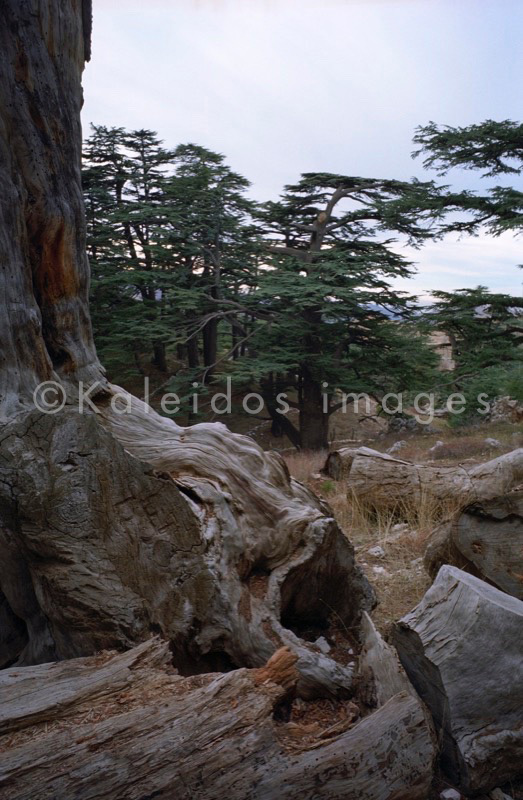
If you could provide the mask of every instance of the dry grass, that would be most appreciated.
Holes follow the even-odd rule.
[[[439,523],[453,513],[456,507],[442,504],[429,496],[423,498],[417,506],[400,506],[384,509],[367,505],[353,495],[348,494],[343,484],[335,484],[335,488],[330,492],[328,499],[338,521],[355,548],[357,559],[376,590],[379,604],[373,615],[375,623],[385,633],[391,623],[412,609],[419,601],[429,586],[431,581],[423,567],[422,558],[428,537]],[[373,551],[377,547],[384,552]]]
[[[379,604],[373,614],[376,625],[385,633],[393,621],[398,619],[413,608],[419,601],[429,586],[431,581],[423,567],[422,558],[427,540],[436,526],[455,511],[455,505],[444,504],[429,496],[424,497],[417,506],[398,505],[394,508],[382,508],[368,505],[353,495],[347,493],[346,484],[318,475],[325,461],[326,453],[296,453],[285,456],[291,475],[306,484],[329,503],[338,522],[355,548],[357,560],[376,589]],[[427,442],[422,442],[424,457],[416,460],[427,461]],[[421,442],[411,442],[410,447],[411,451],[421,446]],[[376,547],[382,548],[382,553],[378,551],[370,552]],[[464,451],[459,450],[458,459]]]
[[[285,453],[284,457],[292,476],[303,483],[309,483],[313,475],[318,474],[320,470],[323,466],[326,460],[327,452],[311,452],[295,451],[297,452]]]
[[[405,446],[396,453],[395,457],[408,461],[423,462],[431,459],[455,464],[466,460],[485,461],[503,454],[523,445],[523,431],[521,426],[501,422],[472,428],[452,429],[445,427],[432,434],[410,436],[397,433],[388,435],[375,442],[366,442],[364,444],[385,453],[396,441],[405,440]],[[491,447],[485,441],[489,438],[499,440],[500,447]],[[432,453],[428,452],[438,441],[444,443]]]

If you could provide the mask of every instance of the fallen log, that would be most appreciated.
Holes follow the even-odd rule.
[[[433,578],[444,563],[449,563],[471,572],[517,598],[523,599],[523,492],[514,492],[492,500],[468,506],[456,514],[453,520],[442,525],[433,533],[427,545],[424,557],[424,565]]]
[[[442,749],[442,766],[453,782],[467,795],[489,790],[523,777],[523,643],[521,635],[523,618],[523,603],[476,578],[452,566],[444,566],[418,606],[395,625],[393,636],[402,663],[414,687],[431,710]]]
[[[362,499],[391,506],[407,503],[419,503],[423,497],[433,497],[443,501],[453,501],[461,505],[487,500],[506,493],[523,482],[523,447],[482,464],[470,467],[459,466],[437,466],[430,464],[414,464],[362,446],[358,449],[343,448],[329,454],[324,467],[325,474],[334,479],[346,481],[347,489]]]
[[[334,800],[386,800],[395,796],[404,800],[427,800],[436,748],[430,721],[420,701],[406,692],[394,695],[376,712],[356,723],[341,712],[336,730],[312,713],[302,715],[300,722],[292,722],[292,694],[298,679],[294,656],[286,649],[279,650],[263,668],[183,678],[171,672],[167,645],[153,639],[124,654],[102,654],[90,658],[2,671],[0,682],[0,800],[70,800],[75,797],[96,800],[144,800],[151,797],[168,800],[267,800],[306,797]]]

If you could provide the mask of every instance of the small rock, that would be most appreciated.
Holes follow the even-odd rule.
[[[372,547],[367,551],[369,555],[370,555],[377,558],[381,558],[385,557],[385,552],[384,550],[381,546],[377,545]]]
[[[383,544],[388,544],[396,542],[402,538],[407,535],[412,536],[416,536],[416,531],[411,530],[407,524],[403,523],[399,523],[391,527],[388,534],[382,538]]]
[[[440,795],[441,800],[461,800],[462,794],[461,796],[460,792],[452,788],[449,788],[442,791]]]
[[[400,440],[402,441],[398,441],[391,446],[386,452],[389,454],[393,454],[398,452],[406,446],[407,446],[407,442],[404,440]]]
[[[330,652],[331,648],[331,647],[327,641],[324,637],[319,637],[314,643],[317,648],[323,653],[326,654]]]
[[[390,574],[388,572],[384,567],[378,566],[373,566],[372,568],[374,573],[377,575],[382,575],[386,576]]]
[[[444,442],[440,440],[438,440],[428,451],[429,454],[432,454],[436,452],[443,446],[444,446]]]
[[[508,795],[499,788],[495,788],[497,789],[492,790],[488,796],[489,800],[512,800],[511,796]]]
[[[319,473],[312,473],[310,476],[311,479],[316,480],[320,480],[324,477]]]
[[[408,530],[408,525],[405,523],[397,523],[392,526],[390,530],[393,532],[400,532],[402,533]]]
[[[484,440],[484,444],[488,446],[488,447],[497,448],[502,446],[498,439],[488,437]]]
[[[402,538],[404,534],[401,532],[398,533],[383,537],[383,541],[386,545],[387,544],[395,543],[396,542]]]
[[[413,558],[410,562],[411,566],[417,568],[422,568],[423,564],[423,560],[422,556],[414,559]]]

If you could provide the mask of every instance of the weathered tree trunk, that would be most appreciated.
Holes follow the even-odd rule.
[[[434,533],[428,543],[424,558],[425,565],[429,573],[434,577],[443,563],[449,563],[471,572],[510,594],[523,600],[523,492],[519,491],[486,502],[473,504],[458,512],[454,519],[440,526]]]
[[[452,566],[444,566],[419,605],[396,625],[394,638],[403,666],[419,694],[430,708],[441,741],[443,766],[451,778],[466,794],[489,790],[523,776],[523,645],[522,641],[523,603],[476,578]]]
[[[88,797],[94,800],[145,800],[150,797],[183,800],[265,800],[320,797],[332,800],[427,800],[436,748],[431,725],[419,700],[405,692],[395,695],[377,711],[354,725],[352,708],[340,703],[335,726],[317,718],[301,704],[301,721],[292,721],[292,693],[298,677],[290,652],[280,649],[263,668],[185,678],[172,674],[167,646],[153,641],[122,655],[106,654],[87,659],[0,673],[0,792],[1,800]]]
[[[3,0],[0,7],[0,183],[2,188],[0,200],[0,420],[32,404],[32,395],[37,385],[46,380],[58,380],[74,395],[79,380],[91,382],[104,379],[93,346],[88,309],[88,266],[85,245],[85,222],[80,180],[81,133],[80,110],[82,103],[81,76],[85,59],[89,56],[90,28],[90,4],[87,0],[63,3],[34,0]]]
[[[316,637],[336,623],[356,630],[361,610],[373,605],[373,592],[355,562],[352,547],[318,500],[290,478],[280,458],[263,452],[250,438],[231,434],[222,424],[202,424],[184,430],[125,393],[104,405],[102,415],[67,409],[57,415],[42,415],[36,411],[20,417],[0,432],[0,543],[8,565],[0,575],[0,586],[16,619],[11,636],[16,638],[21,619],[27,630],[24,648],[14,655],[11,642],[0,659],[25,664],[89,654],[105,647],[124,647],[146,638],[151,630],[160,631],[172,642],[174,661],[185,673],[225,666],[259,666],[280,646],[286,644],[299,656],[301,694],[345,695],[352,691],[353,666],[321,654],[301,635],[304,629],[317,631]]]
[[[380,707],[397,694],[404,692],[417,696],[399,660],[396,650],[385,642],[375,627],[369,615],[365,611],[362,616],[361,631],[362,646],[358,661],[358,699],[370,708]]]
[[[423,496],[429,496],[445,501],[454,501],[461,506],[494,498],[511,490],[523,482],[523,447],[487,462],[473,467],[415,464],[363,447],[358,449],[344,448],[329,454],[324,469],[327,475],[337,480],[345,480],[348,490],[369,501],[389,505],[397,505],[403,502],[418,503]]]
[[[88,52],[90,5],[86,0],[4,0],[1,5],[0,165],[3,188],[0,223],[0,354],[2,361],[0,452],[0,649],[4,731],[0,797],[37,798],[239,798],[308,797],[319,790],[327,798],[423,800],[428,792],[434,748],[431,729],[419,700],[405,692],[394,695],[374,713],[338,735],[321,728],[306,748],[294,745],[296,730],[278,721],[293,690],[303,698],[328,697],[341,704],[357,690],[355,659],[347,655],[357,644],[362,610],[373,606],[374,593],[354,561],[353,550],[323,503],[290,477],[282,461],[218,424],[184,429],[155,414],[147,405],[106,385],[94,351],[87,309],[88,282],[80,175],[80,76]],[[32,407],[34,386],[49,377],[65,387],[67,406],[52,416]],[[152,632],[161,634],[167,642],[163,649],[147,644],[107,662],[101,648],[125,649],[150,638]],[[75,401],[80,381],[95,389],[82,412]],[[168,657],[190,678],[176,677],[164,669]],[[338,643],[326,654],[316,642],[323,634]],[[98,653],[88,662],[40,663]],[[220,676],[194,674],[252,665]]]

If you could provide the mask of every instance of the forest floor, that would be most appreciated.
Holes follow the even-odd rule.
[[[326,453],[313,453],[285,452],[284,457],[292,475],[329,503],[338,522],[355,548],[357,559],[376,591],[379,603],[373,614],[375,625],[386,635],[392,623],[414,608],[430,585],[431,581],[423,566],[422,559],[427,540],[441,518],[452,510],[427,499],[415,509],[398,508],[394,510],[368,509],[348,494],[345,484],[320,475],[320,470],[325,462]],[[384,453],[398,441],[405,440],[405,445],[394,455],[398,458],[419,463],[436,463],[441,465],[474,464],[484,462],[523,445],[523,426],[506,423],[492,423],[471,428],[453,429],[442,426],[437,433],[409,436],[402,433],[390,434],[377,439],[359,441],[352,446],[367,446]],[[428,452],[437,442],[442,442],[432,454]],[[499,447],[488,443],[488,439],[498,441]]]

